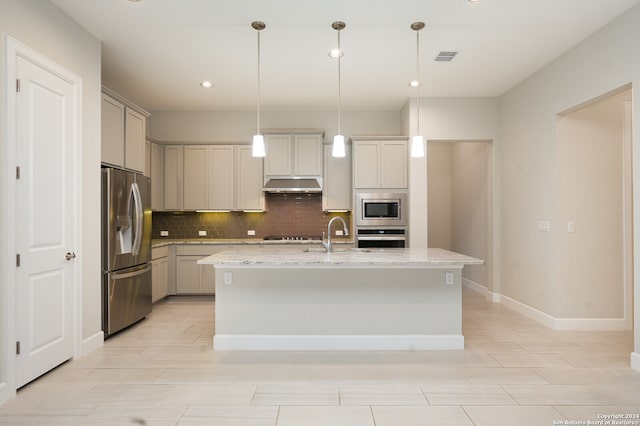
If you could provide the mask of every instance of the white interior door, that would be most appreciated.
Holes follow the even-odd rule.
[[[75,101],[73,85],[43,68],[19,56],[15,67],[21,87],[16,95],[16,157],[18,170],[16,170],[15,231],[16,250],[20,257],[16,259],[16,339],[19,343],[16,358],[16,387],[20,387],[72,357],[74,348],[74,282],[75,278],[74,253],[76,220],[75,215],[76,192],[75,185]]]

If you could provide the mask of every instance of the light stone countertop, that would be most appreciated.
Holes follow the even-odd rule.
[[[295,244],[315,245],[320,247],[322,241],[318,240],[263,240],[262,238],[246,239],[179,239],[161,238],[152,240],[152,248],[157,248],[172,245],[245,245],[249,246],[264,245],[285,246]],[[333,244],[340,245],[354,244],[354,240],[332,240]]]
[[[268,267],[325,266],[353,266],[357,267],[384,266],[412,267],[445,267],[484,264],[482,260],[438,248],[422,249],[353,249],[335,248],[332,253],[326,253],[323,249],[316,247],[305,249],[297,248],[275,247],[269,250],[261,250],[254,247],[242,247],[221,252],[207,257],[198,261],[198,264],[210,264],[216,266],[243,267]]]

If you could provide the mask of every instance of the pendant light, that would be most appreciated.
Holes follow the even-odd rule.
[[[265,157],[265,148],[263,135],[260,132],[260,76],[260,32],[267,26],[262,22],[258,21],[254,21],[251,25],[257,32],[257,104],[257,120],[256,133],[253,137],[252,144],[252,157]]]
[[[410,86],[416,87],[416,116],[417,130],[415,135],[413,136],[411,146],[411,157],[425,157],[424,140],[420,133],[420,107],[419,109],[420,101],[420,71],[419,48],[419,33],[425,26],[424,22],[415,22],[409,27],[416,32],[416,79],[410,83]]]
[[[341,50],[340,37],[340,31],[345,28],[346,24],[340,21],[337,21],[332,23],[332,28],[338,32],[338,44],[337,51],[335,50],[331,51],[329,55],[332,57],[337,58],[338,62],[338,111],[337,132],[333,139],[332,157],[345,157],[345,142],[344,137],[341,133],[341,58],[344,54]]]

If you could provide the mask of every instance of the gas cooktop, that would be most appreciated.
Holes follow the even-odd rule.
[[[316,240],[320,241],[322,239],[321,236],[298,235],[269,235],[271,236],[266,236],[262,239],[267,240],[282,240],[301,241],[305,241]]]

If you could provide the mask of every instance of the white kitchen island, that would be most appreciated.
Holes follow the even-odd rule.
[[[440,249],[344,249],[326,253],[318,247],[305,250],[298,248],[247,248],[229,250],[201,259],[198,263],[212,265],[215,269],[215,321],[214,350],[418,350],[463,349],[461,272],[464,265],[483,264],[481,260]]]

